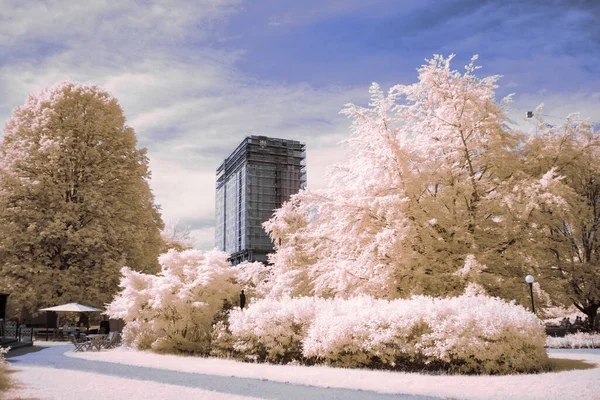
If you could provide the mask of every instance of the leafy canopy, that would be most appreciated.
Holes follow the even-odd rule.
[[[118,287],[120,267],[127,265],[136,270],[152,272],[158,270],[157,257],[161,243],[160,232],[162,221],[148,185],[149,173],[146,149],[138,149],[134,130],[126,125],[123,112],[116,99],[96,86],[64,82],[29,96],[25,105],[17,108],[5,127],[3,140],[0,144],[0,283],[0,289],[11,294],[9,304],[15,314],[25,310],[33,312],[39,307],[74,301],[100,306],[111,299]]]
[[[577,262],[577,267],[569,269],[564,266],[573,263],[571,236],[579,236],[581,207],[586,208],[586,226],[595,232],[598,225],[589,207],[596,208],[596,201],[584,201],[588,188],[587,183],[574,179],[579,170],[572,162],[575,158],[586,164],[598,165],[596,154],[588,151],[598,143],[588,124],[575,118],[562,128],[550,128],[541,123],[538,136],[529,136],[509,125],[507,110],[510,97],[499,102],[495,100],[498,76],[478,78],[474,57],[463,73],[450,69],[452,57],[435,56],[418,70],[418,82],[411,85],[396,85],[385,94],[376,83],[370,88],[371,100],[367,107],[348,104],[342,112],[352,120],[352,136],[346,141],[351,157],[332,171],[328,189],[302,191],[281,207],[264,226],[275,243],[270,280],[267,290],[272,296],[290,295],[349,296],[364,294],[391,299],[415,294],[448,295],[461,293],[470,282],[489,293],[529,305],[528,291],[523,279],[528,274],[535,275],[537,300],[543,304],[568,301],[564,284],[571,280],[575,271],[597,271],[598,263]],[[587,167],[589,173],[597,177],[596,167]],[[558,157],[568,147],[572,154]]]

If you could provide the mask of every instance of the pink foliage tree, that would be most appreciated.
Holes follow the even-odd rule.
[[[545,298],[548,293],[564,293],[565,274],[560,271],[556,255],[550,250],[557,241],[555,232],[566,221],[572,221],[577,195],[555,165],[535,163],[541,153],[527,153],[528,135],[509,126],[506,107],[511,98],[495,101],[498,76],[478,78],[474,57],[463,73],[450,69],[451,57],[435,56],[418,70],[419,81],[411,85],[396,85],[385,94],[376,83],[370,89],[371,99],[367,108],[350,104],[341,112],[352,119],[352,136],[346,141],[351,157],[332,171],[329,188],[319,191],[303,190],[273,214],[273,218],[263,225],[275,243],[270,291],[272,295],[291,295],[348,296],[367,294],[382,298],[407,297],[412,294],[444,295],[461,293],[468,283],[475,283],[489,294],[517,300],[528,305],[528,292],[522,278],[529,273],[535,275]],[[571,128],[583,135],[590,130],[581,125]]]
[[[126,267],[122,268],[121,291],[108,307],[107,312],[110,317],[123,319],[126,323],[123,337],[125,344],[141,349],[151,348],[161,352],[173,352],[182,351],[196,353],[206,353],[210,342],[210,332],[213,319],[222,306],[224,300],[232,301],[239,291],[235,281],[235,271],[227,261],[227,253],[215,251],[205,253],[195,250],[176,251],[171,250],[159,257],[161,270],[157,275],[153,275],[136,272]]]

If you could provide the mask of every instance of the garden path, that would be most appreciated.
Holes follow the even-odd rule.
[[[21,366],[30,367],[42,367],[93,373],[100,381],[103,376],[109,376],[133,379],[140,381],[147,381],[212,391],[216,394],[228,394],[242,396],[248,396],[265,399],[301,400],[306,399],[337,399],[360,400],[364,399],[381,400],[434,400],[438,398],[414,395],[384,394],[371,391],[318,387],[253,379],[173,371],[160,369],[119,364],[68,357],[63,353],[72,350],[72,345],[43,347],[39,342],[36,346],[17,350],[10,352],[6,359],[17,369]],[[105,386],[105,398],[115,398],[110,392],[112,387]],[[253,368],[250,363],[247,368]]]

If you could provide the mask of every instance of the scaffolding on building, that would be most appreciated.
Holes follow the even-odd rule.
[[[256,261],[267,262],[267,254],[273,250],[272,242],[262,227],[262,223],[271,218],[274,210],[278,208],[294,194],[306,186],[306,147],[304,143],[293,140],[271,138],[263,136],[248,136],[217,169],[216,196],[216,218],[215,241],[218,248],[231,254],[230,260],[235,264],[245,261]]]

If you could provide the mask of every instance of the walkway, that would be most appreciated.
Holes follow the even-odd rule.
[[[153,368],[130,366],[119,364],[87,360],[64,356],[65,352],[71,350],[72,346],[63,346],[41,347],[37,346],[11,351],[7,358],[16,368],[20,365],[44,367],[87,372],[103,375],[169,384],[213,391],[221,393],[269,399],[301,400],[308,399],[340,399],[357,400],[361,399],[384,400],[434,400],[438,398],[424,396],[393,394],[383,394],[375,392],[345,389],[315,387],[245,378],[231,377],[171,371]]]

